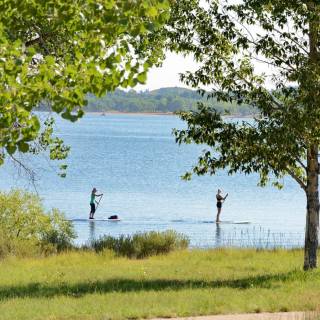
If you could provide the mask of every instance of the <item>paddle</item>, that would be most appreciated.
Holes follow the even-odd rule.
[[[103,196],[103,194],[102,194],[99,199],[99,201],[96,201],[96,205],[97,204],[95,209],[95,213],[97,211],[99,204]]]

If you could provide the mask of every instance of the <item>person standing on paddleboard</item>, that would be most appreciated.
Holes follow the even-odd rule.
[[[219,223],[220,221],[220,215],[222,207],[222,201],[223,203],[226,199],[228,195],[228,192],[224,198],[221,194],[222,192],[219,188],[218,191],[216,195],[217,205],[216,203],[217,209],[216,223]]]
[[[95,198],[98,197],[102,197],[103,194],[97,194],[97,189],[95,188],[94,187],[91,193],[90,206],[91,208],[89,216],[89,219],[94,219],[94,215],[96,210],[96,207],[95,202],[96,204]]]

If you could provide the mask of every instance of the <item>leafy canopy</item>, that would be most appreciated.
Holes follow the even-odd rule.
[[[49,149],[51,159],[62,159],[67,156],[68,150],[61,140],[53,136],[53,118],[49,119],[44,125],[40,124],[39,118],[35,112],[40,103],[49,105],[50,110],[71,121],[75,121],[84,114],[84,107],[87,103],[85,95],[89,92],[99,96],[118,87],[134,86],[145,81],[148,68],[159,61],[162,56],[161,51],[149,45],[146,35],[159,29],[168,18],[168,0],[135,0],[131,1],[113,0],[23,0],[2,0],[0,4],[0,148],[0,164],[7,155],[13,156],[17,151],[37,153]]]
[[[185,83],[202,90],[203,86],[212,88],[212,95],[222,101],[227,101],[250,105],[260,110],[260,116],[252,122],[246,121],[238,123],[223,120],[216,110],[201,103],[198,112],[182,112],[181,117],[189,124],[186,130],[176,131],[177,142],[206,144],[211,147],[203,153],[193,171],[197,174],[214,173],[219,169],[227,169],[230,174],[237,172],[251,173],[257,171],[260,175],[260,184],[266,184],[270,176],[275,177],[274,184],[278,186],[281,178],[287,174],[291,175],[305,191],[307,186],[307,171],[306,164],[307,154],[317,155],[320,136],[320,90],[319,37],[320,5],[315,1],[295,1],[246,0],[236,3],[232,1],[211,1],[183,0],[176,3],[172,11],[170,22],[163,37],[169,39],[165,44],[172,50],[192,55],[199,65],[197,72],[188,72],[181,76]],[[261,69],[261,65],[268,66]]]

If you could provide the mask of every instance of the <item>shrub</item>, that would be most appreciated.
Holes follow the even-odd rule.
[[[114,251],[117,255],[140,259],[154,255],[165,254],[175,250],[188,248],[189,242],[188,238],[184,235],[171,230],[160,232],[153,231],[149,232],[139,233],[132,235],[125,236],[123,235],[117,238],[110,236],[104,236],[96,240],[94,240],[89,244],[89,248],[93,248],[97,253],[106,249]]]
[[[3,258],[9,256],[9,255],[17,257],[22,257],[39,256],[42,252],[41,248],[37,245],[38,243],[32,239],[28,240],[10,239],[6,237],[5,233],[4,233],[0,229],[1,234],[0,235],[0,258]]]
[[[73,226],[70,221],[66,220],[64,215],[56,209],[52,209],[52,211],[48,215],[49,223],[46,229],[44,229],[40,237],[43,248],[46,245],[52,245],[59,252],[67,249],[71,249],[73,247],[72,240],[76,237]]]
[[[46,252],[59,251],[70,246],[75,236],[72,224],[64,219],[64,215],[55,209],[48,213],[46,213],[39,197],[31,193],[21,190],[13,190],[9,192],[0,192],[0,230],[2,235],[0,241],[1,251],[0,256],[24,251],[32,253],[41,251]]]

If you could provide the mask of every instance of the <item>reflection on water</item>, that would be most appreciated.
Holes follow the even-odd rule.
[[[190,248],[231,247],[250,247],[271,249],[276,247],[291,248],[302,247],[304,242],[304,234],[300,232],[275,232],[269,229],[265,229],[254,224],[250,225],[217,224],[213,221],[193,221],[189,222],[181,221],[158,222],[150,223],[149,221],[141,222],[132,220],[128,221],[111,222],[107,221],[91,221],[84,219],[73,221],[74,226],[78,233],[78,237],[75,243],[79,245],[98,238],[104,235],[116,237],[123,235],[130,235],[141,232],[156,231],[175,230],[188,236],[190,240]]]
[[[220,247],[221,245],[221,225],[218,223],[216,223],[216,231],[215,236],[216,234],[215,241],[215,245],[216,247]]]
[[[89,235],[88,242],[90,242],[94,240],[95,238],[96,240],[95,229],[95,221],[89,221]]]

